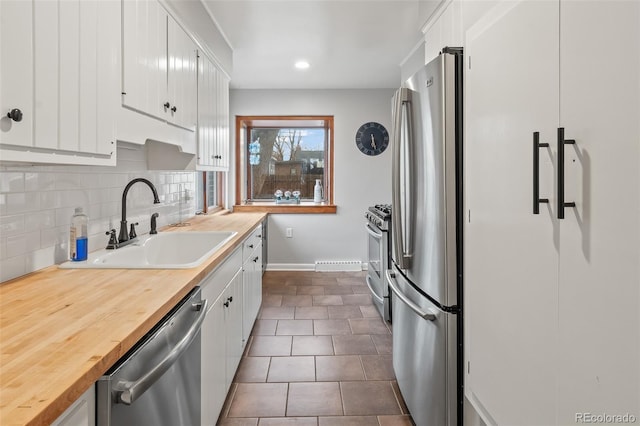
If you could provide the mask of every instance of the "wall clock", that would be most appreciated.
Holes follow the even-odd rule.
[[[355,141],[358,148],[364,154],[371,156],[375,156],[381,154],[387,147],[389,143],[389,135],[387,130],[382,124],[375,122],[369,122],[363,124],[358,130],[355,137]]]

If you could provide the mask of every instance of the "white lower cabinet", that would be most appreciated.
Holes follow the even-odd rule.
[[[52,426],[94,426],[95,424],[96,411],[95,406],[95,385],[93,385],[83,394],[61,415],[52,423]]]
[[[202,417],[201,426],[215,426],[242,356],[250,332],[261,304],[262,251],[261,238],[261,224],[221,265],[201,282],[202,297],[209,301],[208,312],[202,326],[202,393],[201,397]],[[246,251],[251,245],[251,253]],[[257,255],[259,260],[254,260]]]
[[[242,353],[241,331],[242,321],[242,287],[242,276],[241,272],[242,260],[242,249],[238,248],[213,272],[201,282],[202,297],[209,301],[208,313],[203,323],[201,332],[202,342],[201,394],[202,426],[214,426],[221,410],[229,387]]]

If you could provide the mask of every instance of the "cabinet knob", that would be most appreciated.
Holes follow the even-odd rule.
[[[177,107],[175,106],[174,105],[171,109],[171,111],[175,113],[177,111]]]
[[[8,117],[14,121],[16,122],[20,122],[22,119],[23,115],[20,109],[14,108],[16,109],[12,109],[8,114],[7,112],[7,117]]]
[[[166,109],[170,108],[170,104],[169,102],[165,102],[163,105],[165,109]]]

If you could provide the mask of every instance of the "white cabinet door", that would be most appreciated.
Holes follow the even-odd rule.
[[[225,291],[226,299],[228,303],[225,320],[226,328],[226,349],[227,355],[226,372],[226,388],[228,391],[243,353],[242,326],[242,307],[243,303],[242,280],[242,275],[239,271],[235,276]]]
[[[197,164],[201,170],[213,170],[214,161],[217,155],[216,150],[216,139],[215,135],[216,127],[217,102],[218,94],[217,76],[219,72],[211,60],[201,53],[198,59],[198,144]]]
[[[586,2],[561,1],[560,13],[561,72],[560,89],[560,126],[565,128],[566,137],[575,140],[575,145],[566,145],[564,166],[566,171],[565,190],[567,202],[576,202],[575,208],[565,208],[565,219],[560,220],[560,311],[559,424],[576,423],[576,413],[640,414],[640,321],[639,317],[640,253],[640,3],[636,1]]]
[[[230,165],[229,114],[229,79],[220,70],[217,74],[217,125],[216,123],[217,132],[215,154],[217,157],[214,161],[214,170],[224,171],[228,171]]]
[[[553,390],[556,380],[558,305],[558,231],[553,204],[540,204],[540,214],[532,213],[532,160],[533,132],[540,132],[542,142],[553,143],[556,133],[558,102],[558,1],[507,1],[499,5],[467,32],[465,168],[467,217],[465,231],[465,305],[468,364],[466,395],[479,412],[487,414],[498,424],[519,425],[555,424],[556,395]],[[552,202],[554,166],[550,148],[540,149],[540,194]]]
[[[33,57],[32,53],[33,39],[32,26],[34,3],[25,1],[0,1],[0,143],[19,146],[31,146],[33,139],[33,118],[34,114],[33,101]],[[15,109],[20,110],[22,116],[20,121],[15,121],[7,117],[7,113]]]
[[[225,400],[227,391],[226,380],[227,371],[226,366],[226,333],[225,314],[227,309],[224,305],[225,301],[223,293],[211,305],[201,329],[202,343],[202,349],[201,388],[202,426],[208,426],[215,425]]]
[[[244,345],[247,342],[259,311],[262,299],[262,243],[258,242],[250,256],[245,262],[243,269],[243,334]]]
[[[197,49],[195,44],[173,18],[169,15],[167,25],[167,34],[168,46],[167,50],[168,64],[167,76],[168,88],[168,100],[170,104],[168,112],[167,121],[173,124],[195,132],[197,119],[196,113],[197,103]]]
[[[2,2],[0,9],[1,28],[0,37],[2,56],[0,75],[0,107],[3,112],[0,125],[3,160],[76,164],[115,165],[115,150],[116,110],[118,105],[120,12],[120,3],[112,1],[89,2],[77,0],[68,1]],[[11,120],[5,114],[16,108],[22,111],[22,121]]]
[[[170,107],[167,91],[167,25],[168,15],[166,11],[157,1],[141,0],[128,0],[122,2],[123,10],[122,18],[123,24],[123,61],[122,102],[125,106],[161,119],[165,120]]]

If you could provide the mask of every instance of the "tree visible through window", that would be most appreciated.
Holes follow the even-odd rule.
[[[240,120],[244,130],[246,162],[246,200],[251,201],[259,201],[274,200],[275,191],[289,192],[293,195],[298,193],[302,201],[313,201],[315,181],[319,179],[323,187],[323,202],[330,200],[331,186],[330,159],[331,158],[333,117],[309,117],[252,117],[252,119]]]

